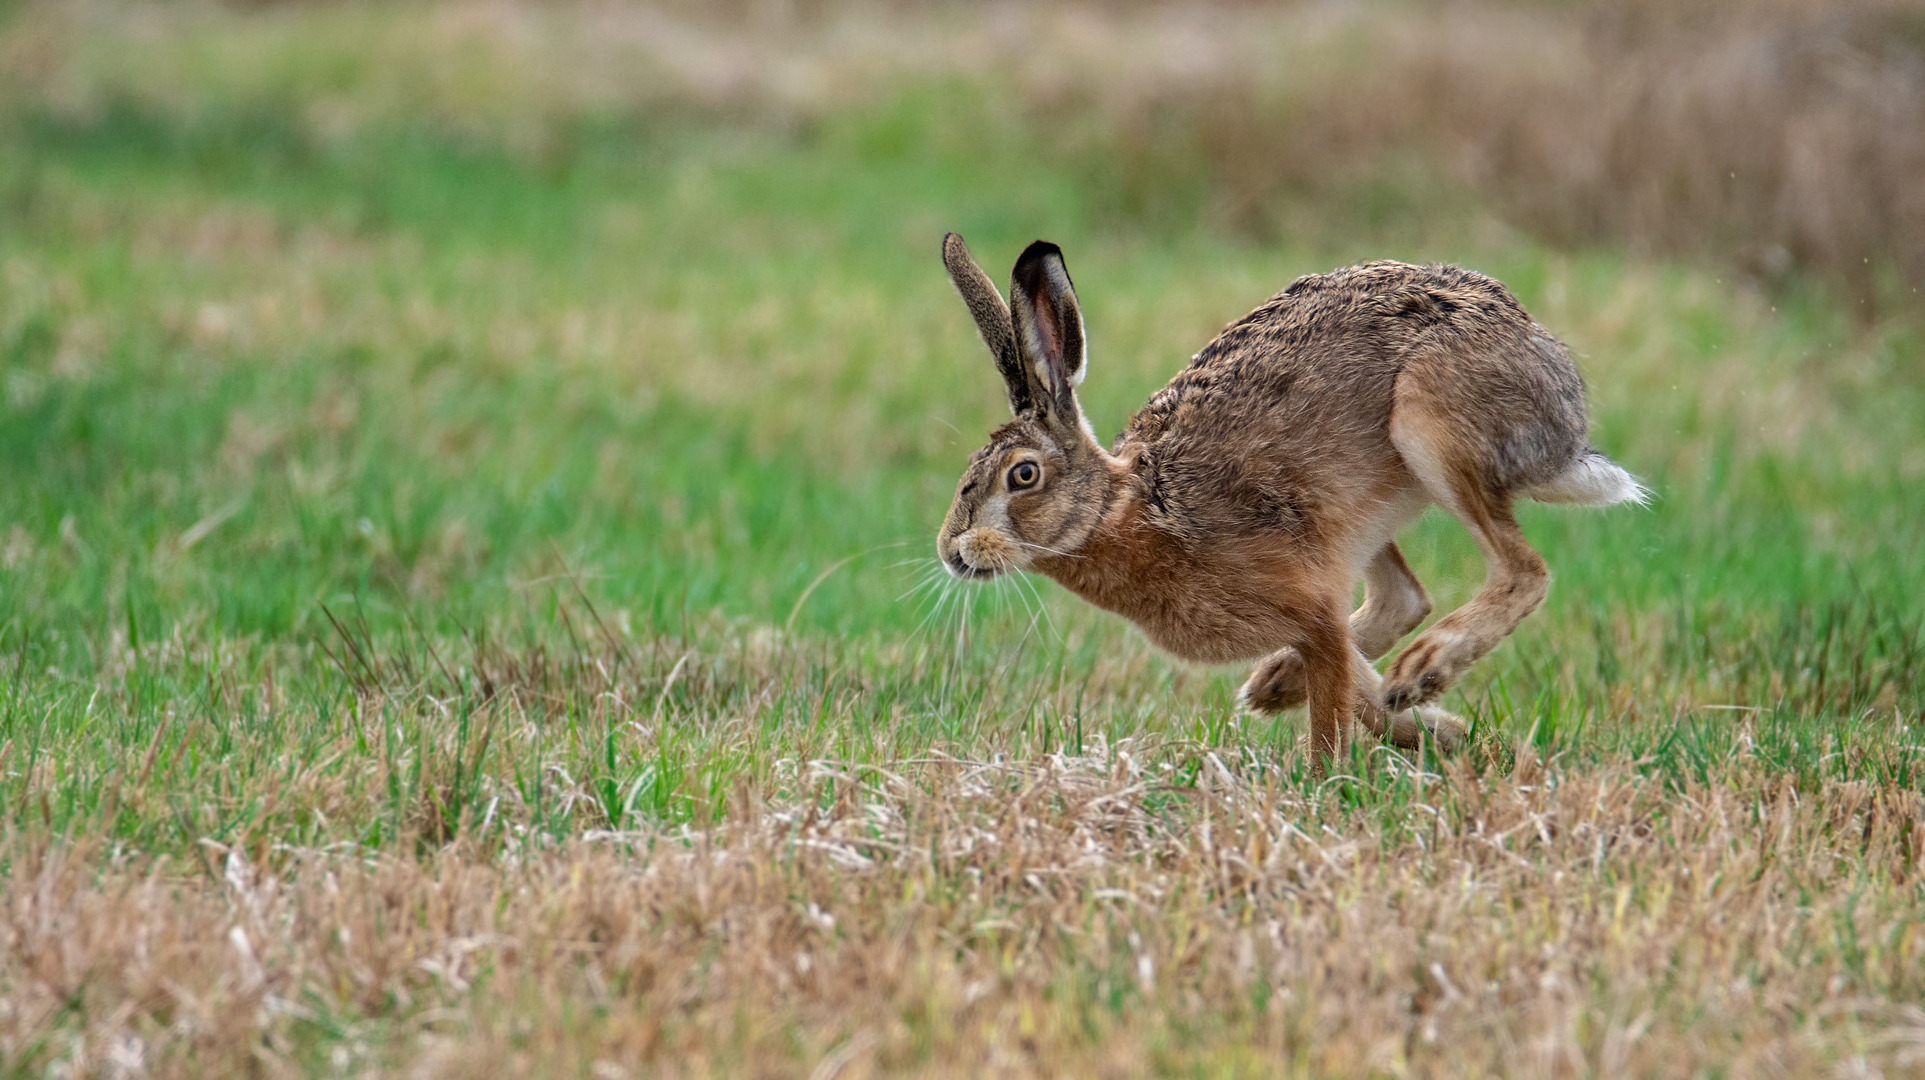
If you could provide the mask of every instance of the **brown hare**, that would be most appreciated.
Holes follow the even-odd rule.
[[[1320,756],[1341,752],[1355,719],[1400,747],[1416,746],[1425,733],[1447,749],[1467,734],[1461,719],[1426,706],[1536,608],[1546,595],[1550,574],[1512,517],[1514,498],[1597,506],[1643,501],[1647,493],[1629,473],[1589,446],[1582,383],[1565,349],[1525,313],[1503,284],[1459,267],[1376,262],[1298,280],[1222,332],[1137,413],[1107,452],[1097,442],[1075,396],[1086,370],[1084,327],[1060,248],[1039,240],[1015,264],[1007,305],[954,233],[944,236],[943,260],[1005,382],[1014,416],[970,460],[938,538],[939,558],[958,578],[985,579],[1010,570],[1035,571],[1138,626],[1154,644],[1184,660],[1211,663],[1260,660],[1240,694],[1247,708],[1270,713],[1309,703],[1311,749]],[[1393,539],[1432,502],[1441,505],[1469,530],[1487,563],[1487,579],[1472,600],[1426,629],[1380,676],[1370,664],[1427,617],[1432,607]],[[1345,616],[1358,578],[1367,586],[1362,606]]]

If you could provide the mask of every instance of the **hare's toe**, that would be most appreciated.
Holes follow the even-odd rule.
[[[1462,747],[1468,739],[1469,725],[1460,717],[1445,710],[1433,707],[1419,707],[1416,712],[1423,726],[1438,749],[1444,752],[1454,752]]]
[[[1404,712],[1442,691],[1439,677],[1433,672],[1422,674],[1415,683],[1386,680],[1383,699],[1384,707],[1393,712]]]
[[[1382,736],[1394,747],[1407,750],[1415,750],[1422,746],[1427,737],[1432,746],[1443,752],[1452,752],[1462,746],[1469,728],[1460,718],[1444,710],[1427,705],[1390,714]]]
[[[1259,662],[1239,692],[1239,702],[1248,710],[1264,713],[1278,713],[1303,705],[1307,699],[1306,681],[1303,658],[1295,649],[1285,648]]]
[[[1453,684],[1478,655],[1472,642],[1460,634],[1435,628],[1421,636],[1398,657],[1384,677],[1383,702],[1391,711],[1401,711],[1432,700]]]

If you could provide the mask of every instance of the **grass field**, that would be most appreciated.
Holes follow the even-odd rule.
[[[1254,232],[1097,76],[1164,56],[1162,9],[777,8],[122,6],[0,6],[0,1072],[10,1076],[1759,1075],[1925,1075],[1925,320],[1890,277],[1870,315],[1851,282],[1794,272],[1763,286],[1719,258],[1654,263],[1633,245],[1545,246],[1458,177],[1397,156],[1346,189],[1277,194]],[[961,466],[1006,405],[936,252],[944,230],[960,230],[992,273],[1037,235],[1065,246],[1093,337],[1085,405],[1106,437],[1210,335],[1296,276],[1369,256],[1464,262],[1501,278],[1580,358],[1595,442],[1656,490],[1650,510],[1522,510],[1525,530],[1557,575],[1549,601],[1445,702],[1476,722],[1472,747],[1448,760],[1364,745],[1319,782],[1298,747],[1302,719],[1239,716],[1230,699],[1244,672],[1182,667],[1040,578],[966,590],[941,578],[933,537]],[[1194,50],[1254,39],[1342,44],[1403,9],[1197,15]],[[1403,542],[1442,613],[1470,596],[1483,571],[1461,528],[1432,511]],[[1322,79],[1349,54],[1280,52]]]

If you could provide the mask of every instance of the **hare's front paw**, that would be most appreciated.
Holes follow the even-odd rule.
[[[1306,680],[1303,657],[1294,648],[1285,648],[1260,661],[1239,692],[1239,700],[1246,709],[1263,713],[1278,713],[1304,704],[1307,699]]]
[[[1425,632],[1398,657],[1384,677],[1383,699],[1386,709],[1401,711],[1434,699],[1450,686],[1482,654],[1469,635],[1439,625]]]

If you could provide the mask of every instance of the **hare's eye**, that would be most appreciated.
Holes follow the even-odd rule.
[[[1040,478],[1040,471],[1034,462],[1024,461],[1013,467],[1008,474],[1008,485],[1010,489],[1015,490],[1025,489],[1034,486]]]

